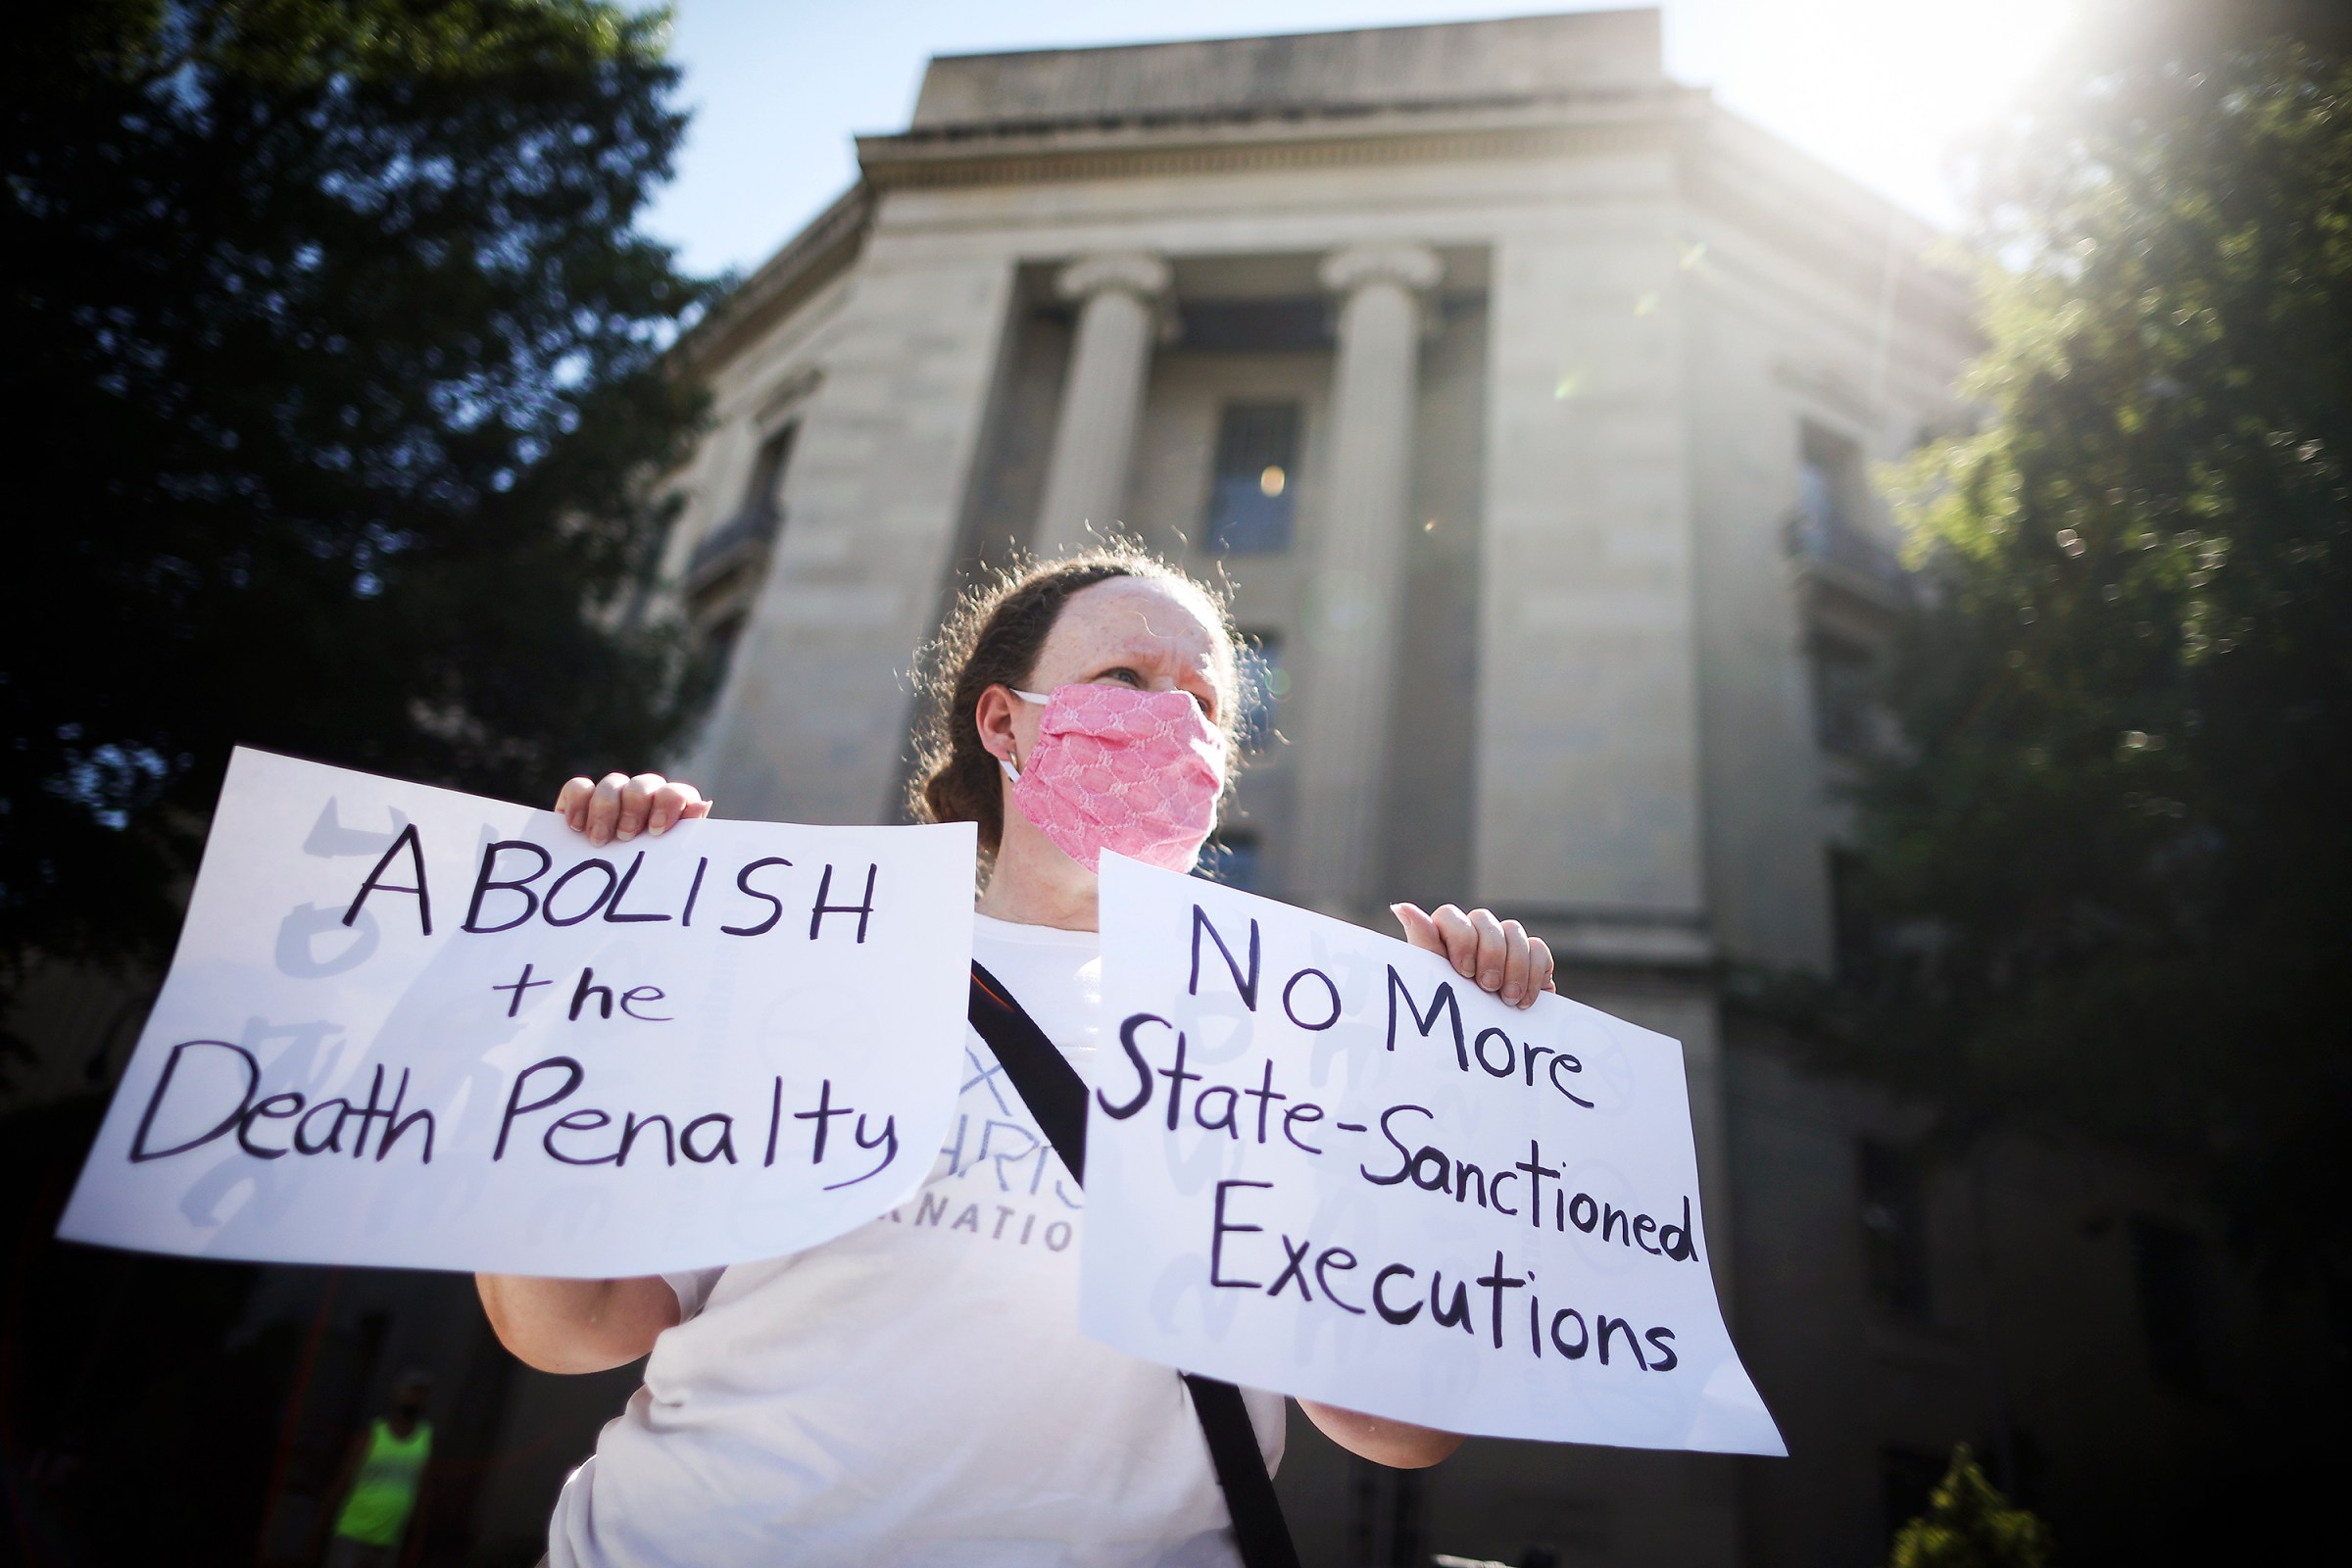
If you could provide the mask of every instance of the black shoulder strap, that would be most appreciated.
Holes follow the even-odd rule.
[[[1001,981],[976,961],[972,966],[968,1020],[993,1053],[1073,1178],[1084,1183],[1086,1092],[1083,1081]],[[1183,1372],[1231,1515],[1245,1568],[1298,1568],[1298,1560],[1242,1396],[1233,1384]]]

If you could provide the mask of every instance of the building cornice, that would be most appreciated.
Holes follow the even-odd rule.
[[[1660,87],[1528,97],[1415,102],[1365,108],[1307,108],[955,124],[858,138],[862,177],[741,284],[674,347],[673,362],[687,374],[700,374],[758,337],[854,263],[885,192],[1119,178],[1653,152],[1675,154],[1685,201],[1759,235],[1848,290],[1876,288],[1890,239],[1909,261],[1894,315],[1951,333],[1971,332],[1973,300],[1967,282],[1941,268],[1916,265],[1935,230],[1891,212],[1883,201],[1718,109],[1705,91],[1668,83]],[[1727,156],[1722,136],[1757,136],[1788,170],[1763,157]]]
[[[872,216],[873,195],[862,180],[846,191],[762,265],[725,296],[703,320],[681,337],[672,351],[674,363],[692,375],[726,358],[849,268],[859,252]]]
[[[878,190],[1402,164],[1489,158],[1537,157],[1664,147],[1671,122],[1695,112],[1705,96],[1682,88],[1577,95],[1571,97],[1393,105],[1367,110],[1307,110],[965,125],[858,138],[858,151],[866,182]]]
[[[877,192],[1055,182],[1512,159],[1549,159],[1642,151],[1677,153],[1680,185],[1691,205],[1758,232],[1839,285],[1874,288],[1889,237],[1914,259],[1937,237],[1930,226],[1890,212],[1886,203],[1716,107],[1707,91],[1669,83],[1659,87],[1522,97],[1421,101],[1365,108],[1305,107],[1107,118],[963,122],[857,139],[864,184]],[[1973,301],[1966,283],[1937,269],[1909,267],[1899,317],[1928,317],[1942,332],[1967,331]],[[1755,136],[1797,172],[1775,168],[1768,157],[1727,159],[1723,137]]]

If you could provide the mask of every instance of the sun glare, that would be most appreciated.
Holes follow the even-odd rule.
[[[1716,89],[1722,102],[1929,216],[1947,222],[1957,212],[1946,171],[1954,146],[1997,117],[2049,62],[2073,24],[2073,7],[2059,0],[1979,0],[1967,7],[1920,0],[1718,0],[1668,10],[1677,75]]]

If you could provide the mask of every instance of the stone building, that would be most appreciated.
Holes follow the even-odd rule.
[[[1718,1279],[1745,1354],[1791,1446],[1785,1462],[1479,1443],[1436,1473],[1400,1476],[1349,1461],[1299,1424],[1281,1480],[1310,1563],[1409,1563],[1435,1552],[1508,1559],[1546,1544],[1566,1562],[1867,1564],[1964,1438],[2026,1490],[2086,1505],[2191,1418],[2172,1396],[2200,1375],[2195,1238],[2125,1216],[2160,1200],[2095,1161],[2019,1146],[1936,1165],[1913,1147],[1924,1118],[1863,1090],[1802,1079],[1727,1018],[1717,991],[1725,965],[1833,962],[1838,780],[1879,728],[1866,678],[1906,592],[1867,473],[1956,415],[1949,388],[1974,344],[1964,284],[1925,264],[1926,228],[1663,74],[1655,10],[1457,24],[933,60],[906,129],[858,139],[859,182],[751,277],[678,351],[715,397],[715,427],[677,483],[685,503],[667,563],[700,633],[731,659],[691,772],[732,813],[819,821],[893,820],[906,780],[910,659],[959,583],[1020,548],[1049,554],[1117,530],[1227,583],[1252,649],[1251,762],[1218,843],[1217,875],[1378,925],[1390,900],[1481,902],[1527,920],[1561,956],[1563,989],[1685,1043]],[[2094,1407],[2140,1436],[2093,1440]]]

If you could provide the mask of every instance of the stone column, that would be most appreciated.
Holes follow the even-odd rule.
[[[1155,301],[1169,283],[1169,270],[1161,260],[1140,252],[1087,256],[1063,270],[1056,279],[1056,292],[1080,307],[1033,548],[1046,557],[1088,545],[1089,527],[1105,532],[1121,520],[1128,472],[1156,328]]]
[[[1329,462],[1301,629],[1305,637],[1299,666],[1294,895],[1335,912],[1351,912],[1370,894],[1381,827],[1396,623],[1411,489],[1420,330],[1420,292],[1435,284],[1443,270],[1436,255],[1419,246],[1358,246],[1331,254],[1320,270],[1322,283],[1340,296]]]

